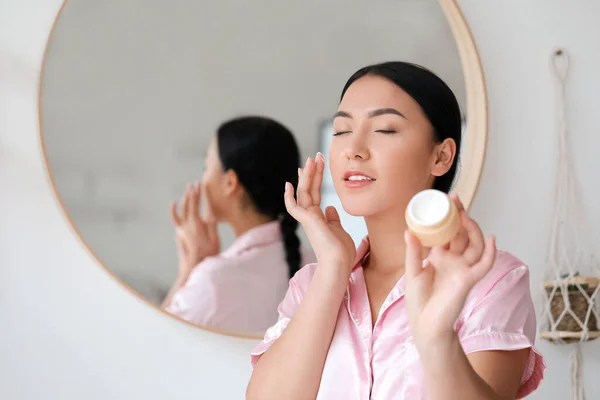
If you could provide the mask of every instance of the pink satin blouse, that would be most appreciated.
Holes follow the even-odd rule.
[[[240,236],[223,252],[217,256],[208,257],[195,267],[184,286],[174,295],[170,305],[166,307],[167,311],[184,319],[205,327],[230,332],[262,335],[268,327],[276,323],[278,318],[277,307],[284,297],[289,284],[289,273],[284,245],[279,222],[273,221],[254,228]],[[314,254],[303,248],[301,250],[303,262],[315,262]]]
[[[426,399],[427,389],[419,356],[409,329],[404,301],[405,285],[404,276],[399,280],[381,307],[376,323],[373,328],[361,261],[369,251],[369,241],[365,238],[358,248],[356,265],[351,274],[347,291],[341,306],[333,339],[327,356],[317,399],[362,399],[395,399],[418,400]],[[542,380],[545,368],[543,358],[534,348],[536,332],[536,318],[530,293],[528,268],[510,253],[499,251],[493,269],[472,290],[457,323],[457,333],[466,354],[482,351],[531,349],[528,364],[524,373],[517,398],[522,398],[536,389]],[[290,282],[286,297],[279,306],[279,321],[266,332],[264,339],[251,354],[251,361],[254,366],[259,358],[280,336],[293,316],[307,289],[317,265],[313,264],[302,268]]]

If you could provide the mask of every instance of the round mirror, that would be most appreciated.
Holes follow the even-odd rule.
[[[298,227],[299,246],[288,239],[275,203],[263,206],[265,219],[248,214],[233,225],[224,216],[227,208],[251,209],[242,196],[226,197],[242,188],[253,186],[253,196],[268,190],[264,182],[296,162],[295,148],[302,160],[318,151],[327,154],[331,133],[331,121],[344,83],[356,69],[375,62],[401,60],[422,64],[437,74],[453,89],[467,117],[466,145],[456,186],[468,205],[473,197],[481,169],[485,139],[485,97],[477,61],[465,61],[465,54],[477,54],[453,2],[438,2],[410,0],[354,3],[343,1],[309,2],[225,1],[209,4],[197,1],[117,0],[95,1],[69,0],[63,5],[49,41],[43,67],[40,97],[42,142],[50,178],[67,219],[92,255],[119,280],[149,302],[179,318],[217,332],[256,337],[277,320],[277,306],[285,294],[290,273],[290,246],[296,248],[295,264],[313,261],[310,245]],[[187,187],[219,167],[219,195],[205,195],[200,186],[190,187],[184,201],[212,211],[200,225],[180,225],[184,212],[180,201]],[[179,239],[182,229],[196,229],[196,238],[211,239],[203,258],[218,259],[195,275],[193,265],[182,280],[181,254],[191,254],[193,245]],[[275,162],[259,144],[242,140],[239,133],[250,126],[290,135],[276,147],[284,155]],[[337,205],[345,227],[357,242],[365,232],[362,220],[345,214],[326,176],[322,189],[324,203]],[[272,267],[252,256],[256,248],[269,248]],[[460,58],[475,82],[467,90]],[[243,265],[217,261],[233,255],[244,260]],[[264,152],[263,158],[279,164],[262,165],[255,160]],[[472,111],[478,111],[477,126],[470,129]],[[189,284],[187,296],[177,295]]]

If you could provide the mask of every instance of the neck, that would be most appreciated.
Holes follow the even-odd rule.
[[[404,275],[406,247],[404,233],[407,228],[404,216],[404,211],[399,212],[392,212],[366,218],[365,219],[367,227],[370,245],[369,259],[367,265],[368,268],[383,274]],[[424,259],[430,250],[423,248]]]
[[[257,212],[253,210],[249,210],[240,210],[229,217],[227,221],[232,227],[235,233],[236,237],[238,237],[242,235],[248,231],[254,228],[269,222],[273,221],[273,219],[263,214]]]

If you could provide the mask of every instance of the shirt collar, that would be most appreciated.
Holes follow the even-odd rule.
[[[232,243],[222,254],[224,256],[236,256],[253,248],[265,246],[282,240],[281,228],[279,220],[275,220],[252,228],[235,239]]]
[[[356,256],[354,262],[354,268],[353,266],[352,272],[354,272],[357,268],[362,267],[363,262],[367,255],[368,255],[370,248],[370,242],[368,236],[365,236],[362,240],[357,248],[356,252]]]
[[[352,291],[361,290],[364,288],[366,297],[366,288],[364,280],[364,273],[362,269],[364,261],[370,250],[370,242],[367,235],[361,242],[357,248],[355,262],[350,278],[350,282],[345,295],[348,309],[352,311],[352,302],[350,297]],[[381,313],[397,300],[403,296],[405,292],[405,275],[403,275],[392,289],[382,305]]]

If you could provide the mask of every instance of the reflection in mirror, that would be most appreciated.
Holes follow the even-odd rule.
[[[283,198],[284,181],[296,181],[299,161],[319,150],[327,155],[331,131],[326,121],[334,114],[344,82],[357,69],[368,64],[388,60],[406,60],[427,66],[448,83],[464,106],[465,93],[460,62],[452,34],[437,2],[407,0],[352,4],[338,1],[285,3],[226,1],[209,4],[195,1],[169,2],[150,0],[109,0],[101,2],[67,0],[50,40],[43,71],[41,97],[43,143],[55,188],[71,223],[94,254],[116,277],[149,301],[189,321],[214,330],[257,336],[277,320],[277,306],[286,292],[290,273],[315,258],[300,227],[296,231],[301,243],[295,243],[295,223],[284,217]],[[323,205],[337,205],[344,225],[356,242],[365,233],[361,219],[344,213],[327,175],[322,190]]]

